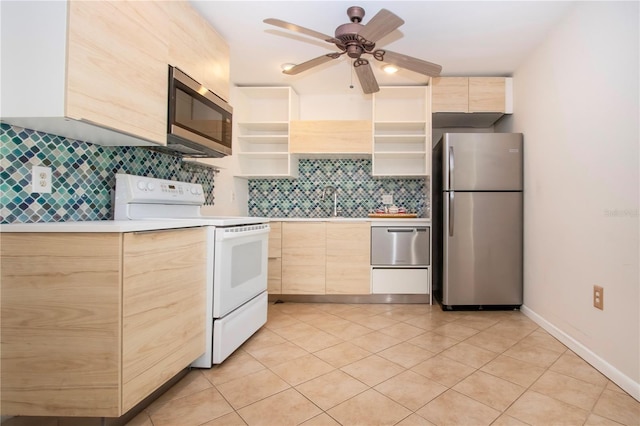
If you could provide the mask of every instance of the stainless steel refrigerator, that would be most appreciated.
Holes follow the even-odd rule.
[[[433,294],[445,310],[458,308],[467,309],[479,309],[518,308],[523,302],[523,136],[518,133],[445,133],[433,149],[432,168],[433,284]]]

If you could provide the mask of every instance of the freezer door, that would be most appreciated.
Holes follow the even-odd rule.
[[[442,154],[443,158],[442,175],[445,190],[472,191],[478,190],[491,191],[498,191],[503,190],[518,191],[523,189],[523,139],[521,133],[444,133],[442,143]]]
[[[523,255],[523,200],[521,192],[444,192],[443,231],[443,274],[442,305],[522,305]]]

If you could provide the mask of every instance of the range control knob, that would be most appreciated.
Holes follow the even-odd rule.
[[[196,195],[197,195],[199,191],[198,190],[196,186],[191,187],[191,191],[190,189],[191,194]]]
[[[146,185],[144,181],[140,180],[137,183],[137,188],[141,190],[145,190],[146,189]]]
[[[147,188],[149,191],[153,191],[155,188],[155,184],[152,182],[148,182],[147,184]]]

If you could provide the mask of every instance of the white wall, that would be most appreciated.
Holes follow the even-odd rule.
[[[496,127],[496,131],[524,132],[525,141],[525,289],[523,310],[636,398],[640,400],[640,385],[639,162],[639,75],[639,2],[575,2],[567,16],[514,74],[514,116]],[[604,311],[592,307],[592,285],[604,286]]]
[[[239,173],[239,169],[237,163],[237,155],[233,155],[220,158],[204,159],[199,159],[198,162],[212,165],[220,169],[214,180],[214,206],[203,206],[202,211],[202,215],[215,216],[248,216],[248,179],[233,177]],[[231,148],[237,152],[238,148],[236,145]]]

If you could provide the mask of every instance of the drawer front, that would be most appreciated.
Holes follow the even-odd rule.
[[[429,294],[429,268],[374,268],[372,272],[372,294]]]
[[[407,266],[428,266],[430,263],[430,227],[426,226],[412,227],[375,227],[371,228],[371,265]]]

